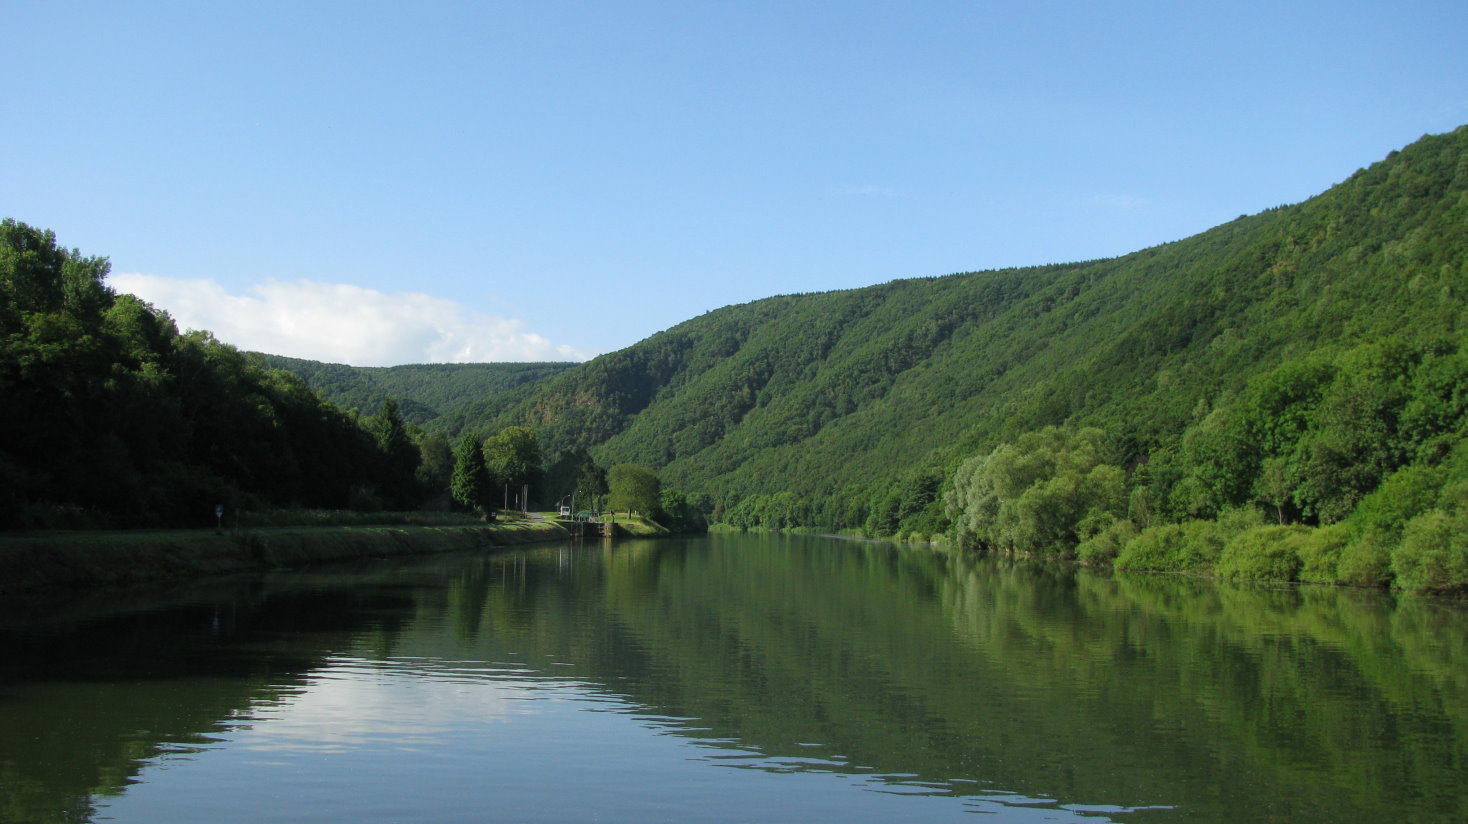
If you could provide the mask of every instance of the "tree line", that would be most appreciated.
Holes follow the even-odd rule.
[[[607,511],[643,515],[675,531],[697,531],[706,527],[702,509],[681,492],[663,487],[654,469],[641,464],[618,464],[608,468],[600,466],[585,447],[565,451],[549,464],[543,461],[540,439],[532,428],[513,425],[485,438],[471,432],[461,436],[455,449],[450,489],[456,505],[492,519],[498,510],[566,509],[578,515],[597,514]]]
[[[394,402],[385,402],[375,416],[346,411],[326,402],[294,374],[267,368],[262,360],[219,341],[206,331],[181,332],[165,312],[106,285],[109,261],[58,245],[54,234],[10,219],[0,222],[0,528],[214,525],[216,505],[229,511],[292,508],[375,510],[416,507],[448,474],[448,448],[443,437],[405,425]]]
[[[1226,578],[1397,586],[1418,591],[1468,588],[1468,354],[1457,340],[1389,341],[1291,359],[1252,380],[1238,397],[1199,414],[1178,440],[1128,465],[1124,441],[1097,428],[1046,427],[966,460],[959,466],[943,496],[953,538],[958,544],[1142,570],[1207,572]]]
[[[397,398],[384,397],[374,415],[343,409],[325,399],[294,373],[267,367],[264,357],[241,352],[204,331],[181,333],[167,313],[106,285],[109,261],[59,246],[53,233],[6,218],[0,228],[0,529],[213,525],[216,505],[229,511],[303,508],[379,511],[453,505],[482,513],[574,502],[577,508],[639,512],[687,529],[702,523],[681,493],[663,489],[652,469],[630,463],[601,468],[584,448],[567,451],[545,466],[536,432],[526,427],[507,427],[487,438],[464,434],[455,448],[444,434],[407,422]],[[511,382],[562,370],[558,365],[496,370]],[[461,383],[465,370],[442,370]]]

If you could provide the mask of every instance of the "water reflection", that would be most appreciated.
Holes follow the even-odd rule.
[[[1459,607],[1341,590],[1245,588],[1155,577],[1109,579],[1072,568],[1018,564],[968,555],[804,539],[718,537],[699,541],[628,542],[275,575],[175,596],[149,610],[34,610],[5,624],[0,706],[0,821],[484,820],[487,808],[506,820],[942,819],[958,812],[998,813],[1000,820],[1468,820],[1468,623]]]

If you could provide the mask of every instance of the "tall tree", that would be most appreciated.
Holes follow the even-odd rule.
[[[370,428],[384,461],[382,489],[396,506],[412,505],[416,496],[416,471],[421,461],[421,454],[410,436],[400,413],[397,401],[392,398],[384,398],[379,413],[372,421]]]
[[[538,486],[541,459],[538,441],[534,431],[526,426],[510,426],[486,440],[483,449],[485,464],[494,482],[508,488],[511,497],[518,495],[525,486]],[[522,507],[528,508],[528,503],[522,500]]]
[[[579,447],[563,453],[545,472],[543,483],[549,499],[563,501],[574,499],[579,509],[598,509],[607,491],[605,469],[598,466],[586,448]]]
[[[584,502],[583,508],[600,509],[608,493],[608,484],[607,471],[593,462],[589,460],[581,466],[581,472],[577,480],[574,494],[577,500]]]
[[[609,494],[608,505],[612,510],[625,510],[652,516],[656,515],[660,502],[660,484],[653,470],[646,466],[634,464],[621,464],[610,468],[608,475]]]
[[[420,433],[417,443],[422,459],[416,474],[420,488],[433,495],[441,493],[450,483],[454,466],[454,454],[448,440],[443,434],[435,432]]]
[[[491,481],[485,466],[481,445],[477,436],[467,432],[460,440],[454,452],[454,462],[450,487],[454,500],[464,507],[480,512],[490,511]]]

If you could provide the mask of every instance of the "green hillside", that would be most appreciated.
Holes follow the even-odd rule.
[[[718,310],[488,403],[480,430],[522,423],[538,430],[547,456],[586,445],[602,465],[634,461],[657,467],[665,485],[710,496],[718,518],[740,525],[868,526],[878,532],[941,531],[963,520],[964,503],[953,499],[954,474],[963,462],[1050,426],[1100,429],[1099,463],[1123,468],[1122,504],[1101,509],[1122,518],[1135,503],[1152,519],[1213,518],[1228,509],[1260,504],[1259,477],[1267,460],[1278,481],[1280,520],[1314,526],[1341,521],[1390,474],[1409,465],[1440,466],[1463,433],[1460,365],[1468,260],[1468,127],[1426,138],[1306,202],[1244,217],[1190,238],[1114,259],[900,281],[863,289],[778,297]],[[1245,458],[1228,481],[1195,477],[1196,463],[1214,431],[1256,441],[1264,452]],[[1261,384],[1315,368],[1295,405],[1269,407]],[[1320,488],[1344,479],[1323,477],[1322,462],[1339,468],[1359,459],[1362,468],[1333,501]],[[1283,415],[1293,429],[1268,442],[1246,420]],[[1013,542],[968,531],[964,539],[987,545]],[[1073,530],[1061,543],[1069,553],[1082,538]],[[1378,450],[1343,442],[1352,438],[1378,441]],[[1402,415],[1414,403],[1420,414],[1409,422]]]
[[[1307,202],[1240,218],[1187,239],[1113,259],[908,280],[840,292],[782,296],[717,310],[584,364],[441,365],[364,369],[277,358],[248,357],[200,332],[181,335],[165,313],[106,287],[107,261],[57,247],[54,235],[8,220],[0,228],[0,526],[193,523],[223,499],[251,506],[410,506],[465,479],[480,455],[500,488],[529,485],[541,503],[604,486],[609,466],[635,463],[655,468],[680,519],[696,524],[688,505],[731,527],[848,529],[1137,569],[1201,571],[1234,578],[1392,584],[1418,590],[1468,588],[1468,127],[1416,142]],[[338,407],[381,410],[372,418]]]
[[[284,370],[300,377],[332,403],[344,409],[377,410],[386,398],[398,399],[403,419],[419,426],[447,415],[450,421],[457,421],[462,415],[461,408],[525,384],[558,374],[576,364],[572,363],[504,363],[403,365],[390,367],[360,367],[264,354],[264,362],[270,368]]]

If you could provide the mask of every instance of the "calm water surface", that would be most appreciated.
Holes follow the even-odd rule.
[[[1235,587],[1160,577],[1105,577],[1065,567],[1019,564],[965,554],[801,538],[715,536],[707,539],[553,546],[486,556],[448,556],[230,580],[121,600],[9,605],[0,622],[0,822],[604,822],[951,821],[979,812],[999,822],[1468,821],[1468,612],[1460,605],[1342,590]]]

